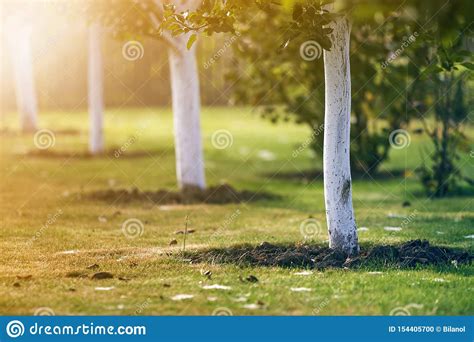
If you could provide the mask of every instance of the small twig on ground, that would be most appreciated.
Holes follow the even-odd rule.
[[[185,256],[186,242],[186,240],[188,232],[188,226],[189,218],[189,214],[187,214],[185,220],[185,228],[184,232],[183,249],[183,257]]]

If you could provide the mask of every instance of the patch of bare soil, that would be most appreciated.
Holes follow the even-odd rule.
[[[217,185],[203,190],[197,187],[187,187],[181,191],[177,192],[162,189],[157,191],[140,191],[136,188],[131,190],[122,189],[118,190],[111,189],[92,192],[86,194],[80,197],[95,200],[117,203],[144,202],[149,202],[163,204],[195,204],[200,203],[217,204],[238,203],[262,200],[274,199],[278,196],[263,192],[254,192],[245,190],[239,191],[227,184]]]
[[[412,240],[397,246],[391,245],[376,246],[362,249],[358,257],[349,258],[345,253],[325,247],[302,244],[290,246],[286,245],[275,245],[265,242],[257,246],[245,245],[219,249],[212,249],[201,251],[189,252],[189,256],[193,262],[198,263],[202,262],[211,263],[229,263],[241,265],[254,266],[300,267],[321,269],[332,268],[347,268],[351,269],[377,265],[399,268],[410,268],[418,266],[441,265],[454,265],[471,263],[474,256],[466,251],[442,247],[432,246],[425,240]]]

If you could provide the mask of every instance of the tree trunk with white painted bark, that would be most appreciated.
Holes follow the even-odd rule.
[[[324,168],[324,186],[327,224],[328,226],[330,247],[344,252],[349,255],[354,255],[358,253],[359,249],[356,225],[352,203],[352,189],[350,162],[350,130],[351,96],[350,61],[349,54],[350,32],[350,23],[346,17],[338,17],[330,26],[335,30],[329,35],[333,45],[330,51],[324,51],[325,85],[325,119],[323,164]]]
[[[38,127],[38,108],[34,78],[31,39],[32,28],[29,24],[17,18],[11,18],[7,24],[7,36],[12,65],[15,88],[17,107],[19,114],[21,131],[28,132],[36,131]]]
[[[89,152],[94,155],[102,153],[104,149],[103,126],[103,113],[104,109],[103,96],[103,69],[102,46],[101,42],[102,38],[102,30],[100,24],[94,23],[89,26],[89,40],[88,63],[88,90],[89,112]]]
[[[203,189],[206,187],[200,125],[200,99],[199,76],[196,58],[195,47],[188,50],[186,46],[189,36],[188,34],[179,36],[173,38],[174,43],[174,48],[169,48],[169,55],[171,79],[173,112],[176,159],[176,168],[178,184],[181,190],[189,187],[197,187]]]

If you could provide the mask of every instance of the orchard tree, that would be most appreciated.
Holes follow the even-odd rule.
[[[358,254],[359,248],[356,225],[352,203],[352,185],[350,167],[350,131],[351,85],[349,52],[350,24],[346,15],[334,12],[334,8],[332,4],[325,5],[311,1],[296,2],[293,8],[293,21],[291,25],[300,34],[307,34],[320,44],[324,49],[325,97],[325,121],[323,162],[324,168],[326,215],[329,233],[329,239],[330,247],[342,251],[348,255]],[[167,6],[163,28],[170,30],[175,33],[186,33],[190,30],[203,31],[208,34],[216,32],[228,32],[233,30],[237,14],[248,10],[250,5],[255,5],[262,10],[267,10],[274,5],[269,1],[204,1],[201,7],[192,13],[176,11],[175,7]]]
[[[203,189],[206,187],[200,123],[200,97],[199,74],[197,67],[196,52],[194,43],[189,49],[188,45],[189,39],[196,39],[192,32],[190,32],[170,38],[174,46],[168,50],[169,56],[172,91],[172,98],[174,121],[177,177],[179,185],[182,189],[189,186]],[[176,9],[181,11],[190,10],[195,10],[200,2],[199,0],[190,0],[186,1],[177,1]]]
[[[330,247],[341,250],[350,255],[357,254],[359,249],[356,224],[352,201],[352,185],[350,163],[350,134],[351,112],[351,82],[350,59],[350,22],[346,16],[338,16],[327,26],[331,29],[329,36],[331,43],[331,50],[324,50],[325,92],[325,113],[323,163],[326,216],[329,234]],[[326,5],[324,9],[333,11],[333,5]]]
[[[294,36],[283,44],[288,45],[291,39],[300,36],[318,43],[324,50],[325,107],[323,157],[326,213],[329,232],[330,247],[343,251],[349,255],[357,254],[359,248],[352,204],[350,157],[351,89],[350,38],[351,23],[348,13],[354,9],[360,9],[359,14],[362,21],[371,15],[376,15],[373,10],[392,8],[406,10],[405,16],[413,17],[412,9],[430,13],[430,19],[425,24],[429,23],[446,5],[436,1],[436,5],[427,9],[423,1],[413,0],[408,3],[394,0],[377,2],[373,6],[362,1],[333,1],[287,0],[282,2],[285,8],[292,9],[292,20],[288,25]],[[191,13],[187,11],[179,13],[172,5],[167,7],[163,28],[176,33],[185,33],[192,30],[209,34],[216,32],[233,32],[238,21],[253,6],[268,12],[276,3],[272,1],[222,0],[206,0],[198,10]],[[381,67],[386,68],[393,56],[402,53],[407,44],[403,44],[403,49],[395,47],[387,55],[387,61],[381,61]],[[408,94],[416,84],[416,78],[405,90],[407,99],[405,104],[408,108],[408,99],[413,99]],[[400,95],[396,88],[390,92],[394,102]],[[401,107],[393,106],[394,114],[402,117]],[[379,87],[378,91],[383,92],[388,89],[389,84],[384,83],[385,87]],[[458,3],[451,5],[461,9],[466,2],[462,1],[461,7]],[[403,119],[394,119],[396,124],[404,123]],[[467,15],[473,12],[469,10],[460,14]],[[408,117],[408,109],[405,113],[405,124]],[[406,29],[404,22],[399,28]],[[392,76],[392,81],[401,78]],[[386,158],[386,150],[381,156]],[[252,26],[252,22],[246,22],[247,25]],[[400,67],[392,70],[400,71]],[[394,17],[399,15],[394,11]],[[356,17],[352,13],[351,18]]]
[[[205,189],[206,185],[204,169],[204,162],[200,124],[200,98],[199,77],[196,60],[196,52],[194,48],[188,48],[188,39],[195,39],[195,35],[191,37],[192,33],[185,33],[181,35],[172,35],[167,32],[159,33],[162,21],[164,4],[159,0],[116,0],[114,1],[100,2],[90,1],[87,7],[88,15],[94,20],[99,20],[103,25],[112,29],[114,35],[120,38],[135,36],[145,36],[163,41],[167,46],[170,64],[174,126],[176,165],[177,178],[180,189],[193,188]],[[195,0],[177,1],[175,3],[177,9],[181,11],[196,9],[201,1]]]
[[[38,107],[33,68],[32,45],[32,25],[30,19],[32,15],[27,7],[22,6],[20,7],[12,7],[12,10],[4,11],[10,13],[6,18],[5,31],[9,53],[11,57],[11,61],[14,80],[16,100],[20,121],[20,127],[23,132],[33,132],[37,130],[38,126]]]
[[[102,29],[100,23],[92,23],[89,28],[88,37],[89,48],[88,51],[88,89],[89,111],[89,152],[93,155],[101,154],[104,150],[103,123],[104,100],[103,99],[103,66],[102,43]]]
[[[440,9],[433,20],[430,12],[425,10],[420,4],[418,9],[423,20],[430,23],[425,25],[423,33],[408,53],[417,66],[412,72],[417,84],[412,95],[413,101],[411,105],[412,110],[423,123],[425,132],[431,140],[433,149],[427,155],[429,162],[424,162],[416,171],[429,197],[440,198],[459,192],[461,184],[474,186],[474,180],[463,173],[461,167],[461,152],[469,153],[470,149],[468,138],[464,131],[469,114],[469,109],[472,105],[472,98],[467,90],[472,89],[473,51],[469,43],[473,41],[474,33],[472,15],[474,11],[474,2],[465,0],[461,0],[444,6],[442,2],[437,3]]]
[[[306,125],[312,130],[310,146],[316,156],[322,157],[323,147],[324,99],[324,74],[323,49],[312,36],[297,35],[288,23],[290,14],[275,7],[265,12],[244,14],[244,18],[239,18],[239,39],[232,45],[239,67],[229,72],[228,76],[235,85],[234,99],[242,103],[250,103],[256,107],[261,115],[275,123],[290,121]],[[408,19],[402,14],[394,13],[390,8],[381,6],[373,16],[352,16],[350,51],[352,100],[351,109],[351,171],[358,175],[376,175],[381,164],[389,157],[391,132],[406,126],[413,115],[401,115],[405,110],[405,99],[393,85],[404,84],[406,75],[405,66],[393,63],[385,65],[385,61],[393,49],[397,49],[406,37],[413,37],[412,27],[405,25]],[[279,48],[275,48],[275,41],[267,38],[267,31],[252,29],[264,26],[283,42]],[[247,20],[253,25],[244,25]]]

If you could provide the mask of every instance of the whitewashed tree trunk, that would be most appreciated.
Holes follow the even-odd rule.
[[[175,47],[169,49],[169,54],[172,94],[172,101],[174,121],[174,128],[176,159],[176,168],[178,184],[181,189],[188,187],[198,187],[202,189],[206,187],[200,125],[200,99],[199,76],[196,58],[195,47],[188,50],[186,45],[190,35],[183,35],[173,38]]]
[[[15,88],[17,107],[19,114],[21,130],[25,132],[29,132],[37,130],[38,126],[38,108],[34,78],[31,39],[32,28],[28,23],[16,18],[11,18],[7,24],[7,32],[8,48],[11,55],[11,59]]]
[[[350,158],[350,130],[351,96],[350,62],[349,55],[350,31],[350,23],[346,17],[339,17],[330,26],[335,30],[329,35],[333,45],[330,51],[324,51],[325,85],[325,119],[323,164],[324,170],[324,185],[327,225],[328,225],[330,247],[344,252],[350,255],[358,254],[359,249],[357,233],[352,201]]]
[[[102,38],[102,30],[100,24],[94,23],[89,26],[89,40],[88,63],[88,90],[89,112],[89,152],[94,155],[102,153],[104,149],[103,126],[103,113],[104,109],[103,96],[103,69],[102,46],[101,42]]]

